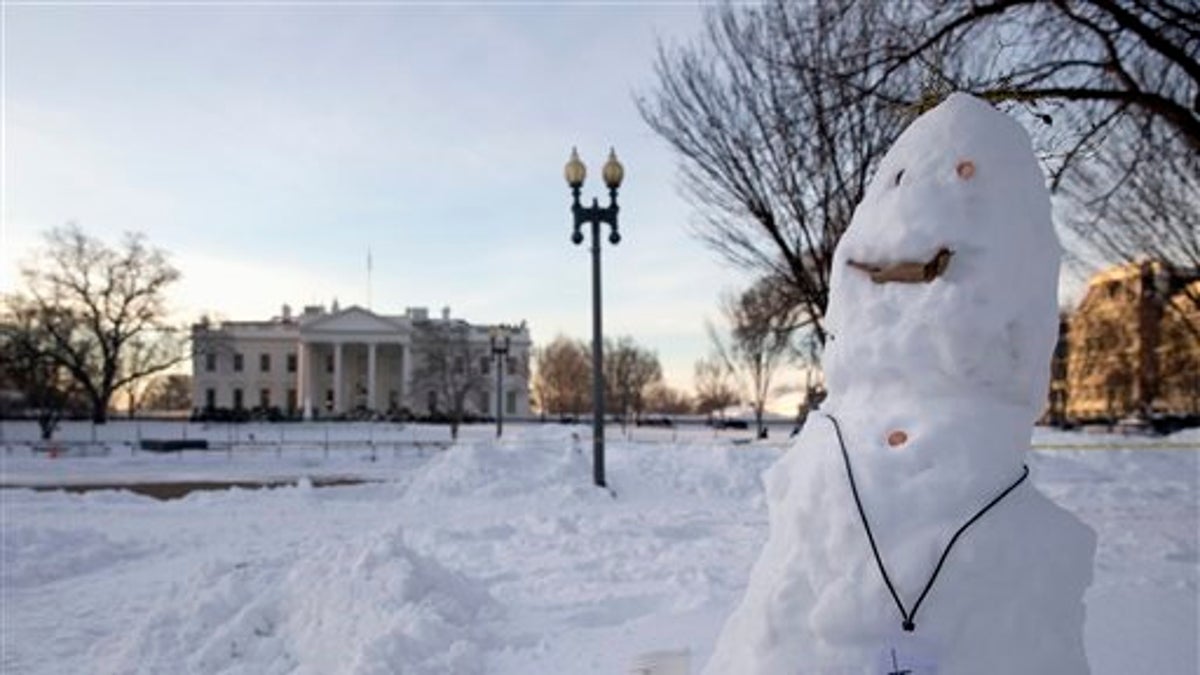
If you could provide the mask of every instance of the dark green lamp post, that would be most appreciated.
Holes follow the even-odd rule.
[[[586,168],[573,147],[570,158],[564,169],[564,176],[571,190],[573,198],[572,210],[574,221],[572,241],[576,246],[584,242],[583,225],[590,224],[591,240],[593,329],[592,333],[593,381],[593,461],[594,481],[597,486],[606,487],[604,457],[604,429],[605,413],[603,367],[603,340],[601,302],[601,250],[600,229],[603,222],[610,226],[609,242],[614,245],[619,244],[617,191],[623,179],[624,170],[612,149],[602,171],[602,176],[609,191],[609,204],[605,207],[600,206],[598,199],[594,198],[591,206],[583,206],[580,201],[580,191],[586,177]]]

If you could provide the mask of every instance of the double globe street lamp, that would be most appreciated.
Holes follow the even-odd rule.
[[[591,206],[583,206],[580,201],[580,191],[586,177],[586,168],[578,156],[577,150],[573,148],[569,160],[564,169],[564,176],[571,190],[573,198],[572,211],[574,219],[572,242],[579,246],[584,240],[582,225],[591,224],[592,296],[593,329],[592,333],[593,409],[593,461],[594,483],[600,487],[606,487],[604,464],[604,422],[605,414],[602,347],[603,343],[601,310],[600,229],[602,222],[610,226],[609,242],[614,245],[619,244],[617,192],[624,175],[624,170],[612,149],[602,169],[602,177],[609,191],[609,206],[600,207],[598,199],[594,198]]]

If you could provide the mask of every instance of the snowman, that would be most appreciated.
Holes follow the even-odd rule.
[[[1095,532],[1036,490],[1024,465],[1033,423],[1044,405],[1057,326],[1056,293],[1061,249],[1051,224],[1049,195],[1025,130],[1008,116],[966,94],[955,94],[911,123],[885,156],[834,255],[827,325],[831,334],[824,356],[828,398],[808,421],[791,449],[765,475],[770,531],[742,602],[725,624],[705,673],[713,675],[869,674],[1068,675],[1089,672],[1083,644],[1084,593],[1091,581]]]

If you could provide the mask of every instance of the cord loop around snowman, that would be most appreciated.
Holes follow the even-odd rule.
[[[1029,466],[1023,465],[1022,475],[977,512],[956,531],[944,549],[932,573],[911,610],[906,609],[887,571],[861,500],[846,446],[839,423],[832,414],[824,414],[832,423],[836,433],[843,459],[848,480],[863,527],[868,539],[878,570],[902,617],[902,628],[906,633],[915,631],[915,617],[918,610],[932,588],[952,548],[962,534],[973,524],[1026,480],[1029,474]]]

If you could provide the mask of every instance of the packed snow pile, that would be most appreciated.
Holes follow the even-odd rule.
[[[30,589],[81,574],[103,573],[105,568],[122,563],[149,553],[142,545],[116,542],[102,534],[88,530],[37,527],[23,525],[5,526],[0,541],[0,585],[7,589]]]
[[[733,499],[760,500],[762,495],[762,473],[780,457],[779,449],[754,445],[717,445],[681,444],[677,445],[654,445],[636,448],[614,455],[610,463],[611,482],[622,498],[654,498],[666,495],[698,499]]]
[[[549,427],[518,435],[509,433],[512,440],[463,442],[436,456],[419,469],[404,489],[405,500],[423,502],[444,498],[547,498],[584,502],[609,499],[602,491],[593,490],[593,449],[590,436],[580,427]],[[621,499],[657,498],[667,494],[705,498],[757,499],[762,493],[762,472],[779,457],[779,450],[764,446],[719,444],[656,444],[635,445],[622,452],[610,453],[606,465],[606,480]],[[611,447],[622,440],[616,433],[607,443]]]
[[[1027,135],[1016,122],[976,99],[958,93],[912,123],[885,157],[833,258],[825,362],[828,398],[789,451],[766,476],[771,535],[750,577],[745,598],[723,629],[707,671],[711,675],[898,672],[925,674],[1086,673],[1083,597],[1092,577],[1095,534],[1074,516],[1053,503],[1024,478],[1032,424],[1044,401],[1057,326],[1056,297],[1060,249],[1051,224],[1049,198]]]
[[[518,440],[506,442],[479,441],[460,443],[441,453],[419,469],[405,491],[406,499],[419,502],[448,497],[481,497],[502,498],[549,492],[562,498],[583,497],[595,492],[589,488],[591,472],[590,445],[585,447],[578,433],[566,426],[539,430],[536,434],[522,435]]]
[[[179,580],[172,589],[114,649],[104,644],[92,654],[103,672],[286,673],[422,674],[482,672],[480,643],[487,643],[487,624],[500,613],[484,589],[409,549],[399,528],[395,528],[334,542],[293,549],[274,559],[243,562],[220,560],[207,563],[192,577]]]

